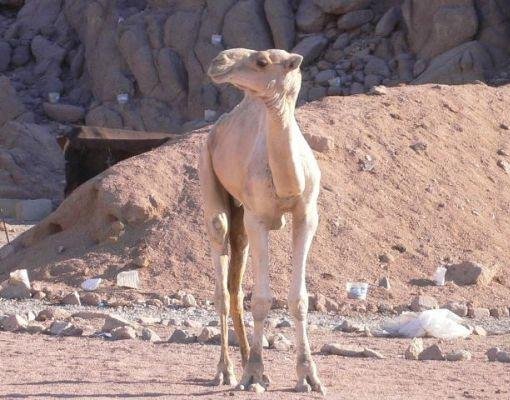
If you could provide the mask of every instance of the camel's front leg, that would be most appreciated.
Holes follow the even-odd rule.
[[[269,283],[268,260],[268,229],[253,215],[247,211],[245,211],[244,221],[249,243],[252,250],[252,262],[254,281],[253,295],[251,301],[252,314],[254,319],[254,331],[251,349],[248,361],[244,368],[243,376],[240,384],[244,389],[265,390],[269,384],[269,380],[264,374],[264,368],[262,359],[263,333],[264,321],[271,307],[272,301],[272,297]]]
[[[305,280],[306,263],[309,249],[317,228],[318,220],[318,215],[315,205],[293,215],[293,270],[288,301],[289,310],[294,320],[296,328],[297,372],[298,382],[297,380],[296,391],[315,391],[325,394],[325,388],[321,382],[318,375],[316,366],[311,356],[311,352],[306,330],[307,326],[308,297]]]

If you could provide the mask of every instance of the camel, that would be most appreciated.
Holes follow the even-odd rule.
[[[216,276],[215,306],[220,318],[221,338],[221,354],[214,383],[236,386],[237,382],[228,353],[228,337],[227,318],[231,310],[234,329],[238,338],[244,372],[237,388],[262,392],[269,386],[269,380],[265,374],[262,357],[263,325],[273,301],[269,282],[268,241],[269,231],[281,229],[285,222],[284,213],[292,214],[293,268],[288,297],[288,307],[296,326],[297,376],[296,390],[325,392],[312,357],[306,330],[307,326],[308,297],[305,281],[305,271],[308,252],[318,224],[317,200],[320,186],[320,170],[312,151],[302,135],[295,118],[295,107],[301,84],[300,66],[303,56],[280,50],[257,51],[239,48],[222,51],[211,63],[207,73],[215,84],[230,83],[244,92],[244,98],[232,111],[220,117],[214,126],[201,152],[199,172],[206,228],[211,244],[211,254]],[[253,338],[250,349],[243,320],[243,299],[242,282],[250,246],[251,250],[254,282],[251,304],[254,326]]]

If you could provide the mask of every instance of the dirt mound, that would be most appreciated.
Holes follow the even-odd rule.
[[[500,166],[509,161],[510,134],[507,105],[510,101],[510,87],[493,88],[481,84],[455,87],[441,86],[403,87],[391,89],[384,96],[331,97],[299,108],[298,118],[304,132],[334,138],[335,148],[326,153],[317,153],[323,175],[320,203],[320,226],[312,250],[308,272],[309,291],[323,293],[337,300],[345,300],[345,283],[350,280],[364,280],[375,285],[382,276],[389,276],[392,287],[391,291],[374,288],[369,296],[375,301],[408,302],[411,295],[420,292],[432,294],[440,300],[474,300],[481,305],[507,304],[510,293],[509,257],[510,215],[509,174]],[[100,276],[106,279],[106,286],[112,286],[117,272],[148,260],[148,266],[141,269],[143,290],[165,294],[187,288],[202,297],[212,298],[214,272],[210,263],[208,242],[203,228],[197,172],[198,150],[207,133],[205,128],[145,154],[123,161],[80,187],[50,216],[15,241],[16,254],[3,261],[0,270],[3,278],[13,268],[27,268],[32,279],[64,286],[76,286],[86,277]],[[455,261],[469,259],[500,270],[497,280],[486,287],[416,286],[426,278],[430,278],[438,265],[448,259]],[[286,297],[290,276],[289,227],[272,235],[271,280],[276,296]],[[248,275],[247,290],[252,285]]]

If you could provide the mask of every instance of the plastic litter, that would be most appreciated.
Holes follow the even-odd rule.
[[[384,325],[383,329],[394,336],[411,338],[420,337],[434,337],[440,339],[450,340],[469,337],[473,330],[461,324],[465,321],[460,317],[449,310],[445,309],[434,309],[421,312],[422,313],[406,312]]]
[[[348,294],[348,298],[353,299],[361,300],[365,300],[367,296],[368,290],[368,283],[360,282],[347,282],[346,285],[346,289]]]
[[[211,37],[211,44],[216,45],[221,45],[222,43],[222,35],[217,34],[213,34]]]
[[[83,289],[86,291],[94,291],[98,289],[102,281],[102,279],[100,278],[92,278],[84,281],[81,285],[82,289]]]
[[[139,283],[140,283],[138,271],[134,270],[130,270],[132,271],[124,271],[117,274],[117,286],[130,288],[137,289],[139,288]]]
[[[60,93],[56,92],[49,92],[48,95],[48,101],[53,104],[55,104],[59,102],[60,98]]]
[[[117,101],[119,105],[123,105],[128,103],[129,99],[129,94],[127,93],[121,93],[117,95]]]
[[[437,286],[444,286],[445,284],[445,278],[447,270],[447,268],[441,266],[437,268],[435,273],[434,276],[434,280]]]

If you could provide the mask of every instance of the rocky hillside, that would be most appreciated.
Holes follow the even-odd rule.
[[[320,225],[312,250],[307,279],[311,292],[320,292],[337,301],[345,301],[345,282],[358,280],[371,283],[369,302],[404,304],[417,292],[432,294],[440,301],[474,301],[482,306],[508,305],[510,278],[508,239],[510,235],[510,192],[506,189],[510,181],[510,139],[508,105],[510,101],[510,86],[494,88],[479,84],[462,86],[423,85],[389,89],[386,95],[331,97],[303,106],[298,112],[298,120],[308,138],[317,135],[313,143],[323,176],[320,200]],[[143,291],[167,294],[183,289],[211,299],[214,279],[207,240],[203,227],[197,172],[199,148],[208,132],[204,129],[145,154],[123,161],[80,187],[51,215],[13,242],[15,254],[3,260],[0,269],[0,282],[11,269],[28,268],[31,279],[39,286],[75,288],[87,277],[104,277],[104,288],[113,288],[118,271],[140,268]],[[487,285],[435,287],[428,282],[439,265],[463,260],[478,262],[494,272],[496,280]],[[273,289],[278,298],[286,298],[290,273],[288,228],[272,235],[271,276]],[[377,287],[380,279],[386,277],[391,281],[391,291]],[[116,291],[106,290],[106,297],[119,295]],[[251,285],[250,274],[247,279],[248,291]]]

